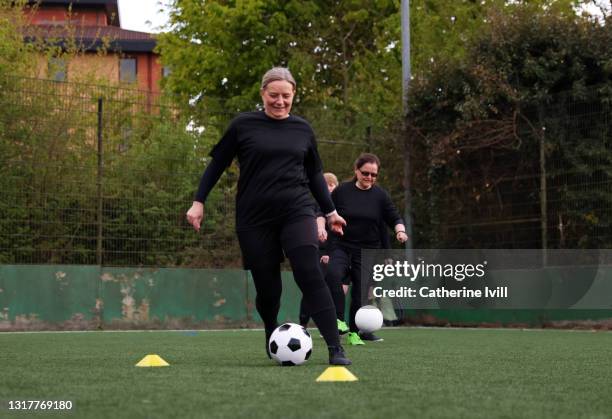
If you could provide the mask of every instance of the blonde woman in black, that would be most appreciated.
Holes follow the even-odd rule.
[[[236,228],[245,268],[251,271],[256,290],[256,308],[265,324],[266,352],[270,335],[276,327],[282,289],[280,265],[286,255],[290,261],[294,278],[304,297],[308,310],[328,345],[330,365],[349,365],[350,361],[346,356],[340,343],[333,300],[319,268],[317,225],[315,220],[313,196],[325,215],[333,231],[341,235],[345,221],[336,212],[324,179],[314,133],[308,122],[290,113],[297,84],[288,69],[275,66],[263,76],[260,92],[265,110],[240,114],[232,121],[221,139],[211,152],[212,160],[203,174],[195,200],[187,213],[187,219],[198,232],[204,215],[204,200],[224,171],[236,156],[240,167],[236,203]]]

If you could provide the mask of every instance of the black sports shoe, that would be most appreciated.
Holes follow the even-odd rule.
[[[265,329],[265,340],[266,338],[265,347],[266,353],[269,359],[272,359],[269,348],[269,341],[272,333],[273,333],[277,326],[276,326],[270,330],[269,329]]]
[[[328,346],[329,354],[329,365],[351,365],[351,361],[345,356],[344,350],[342,346]]]
[[[375,335],[372,333],[368,333],[360,332],[359,335],[363,341],[381,342],[385,340],[384,339]]]

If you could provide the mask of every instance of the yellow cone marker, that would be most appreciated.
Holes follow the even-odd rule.
[[[144,357],[141,361],[136,364],[137,367],[160,367],[169,366],[169,364],[163,359],[159,356],[155,354],[149,354]]]
[[[346,368],[341,366],[332,366],[334,367],[329,367],[315,380],[318,382],[324,382],[347,381],[356,381],[359,379]]]

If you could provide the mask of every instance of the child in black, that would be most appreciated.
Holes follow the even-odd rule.
[[[317,221],[319,244],[319,257],[320,265],[323,276],[325,276],[329,260],[329,256],[327,250],[327,241],[328,233],[326,227],[325,219],[319,207],[317,205],[315,209],[317,217]],[[300,304],[299,319],[300,325],[306,328],[310,319],[310,315],[306,307],[306,304],[303,297]],[[323,174],[330,195],[338,185],[338,179],[333,173],[329,172]],[[338,331],[342,334],[342,329]]]

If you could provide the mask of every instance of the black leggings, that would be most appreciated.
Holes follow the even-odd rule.
[[[351,284],[351,296],[349,326],[351,332],[358,332],[359,330],[355,323],[355,315],[362,303],[362,287],[361,268],[362,264],[361,255],[361,249],[353,249],[337,247],[333,249],[330,255],[330,259],[325,279],[331,292],[336,309],[336,315],[338,319],[344,320],[345,316],[345,296],[342,287],[343,279],[350,275]]]
[[[299,314],[299,321],[301,325],[306,326],[308,323],[310,318],[310,314],[305,303],[304,298],[302,298],[300,303]],[[320,268],[324,279],[326,274],[327,268],[327,264],[319,262]],[[322,255],[320,248],[318,256],[319,261]]]
[[[291,265],[295,281],[302,292],[305,305],[324,338],[328,346],[336,346],[340,345],[336,321],[335,308],[329,289],[324,280],[319,266],[318,255],[318,248],[311,246],[301,246],[286,252]],[[266,266],[250,267],[256,290],[256,308],[264,323],[267,331],[273,330],[277,324],[277,318],[280,307],[282,288],[280,265],[277,263]]]

